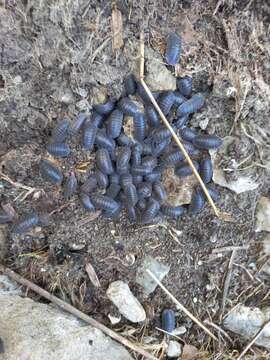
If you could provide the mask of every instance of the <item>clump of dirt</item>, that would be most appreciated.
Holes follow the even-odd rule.
[[[119,1],[116,5],[122,14],[124,48],[113,50],[110,30],[111,8],[108,1],[61,1],[56,2],[8,1],[0,13],[0,135],[0,172],[12,179],[13,184],[4,177],[0,179],[1,202],[11,202],[19,215],[34,209],[53,213],[50,225],[37,228],[23,237],[16,237],[10,233],[10,227],[3,225],[3,233],[9,232],[5,245],[5,263],[27,277],[105,323],[110,324],[107,315],[113,308],[104,293],[111,282],[120,279],[129,283],[132,290],[151,315],[144,334],[160,337],[154,327],[159,324],[160,310],[166,306],[174,306],[161,290],[157,289],[149,298],[145,299],[141,290],[135,283],[136,270],[147,254],[172,267],[163,284],[196,316],[220,325],[224,278],[231,253],[223,247],[249,245],[249,250],[241,249],[237,252],[225,308],[226,313],[239,302],[257,306],[266,301],[269,278],[261,278],[256,262],[258,258],[258,244],[263,236],[254,232],[254,213],[258,196],[267,194],[267,163],[270,159],[269,140],[269,103],[270,87],[267,30],[270,9],[266,3],[258,9],[257,2],[243,1],[216,2],[208,1],[134,2]],[[229,159],[233,157],[238,165],[233,170],[236,174],[246,167],[259,174],[259,187],[254,191],[237,194],[220,187],[221,199],[217,206],[233,216],[233,222],[224,222],[213,215],[209,206],[193,219],[185,216],[179,220],[149,227],[131,225],[123,215],[117,223],[86,214],[76,198],[64,203],[61,189],[48,186],[39,177],[37,162],[45,153],[45,145],[56,120],[65,116],[71,119],[82,109],[88,113],[96,101],[105,95],[117,99],[123,92],[123,80],[134,61],[133,43],[137,43],[141,26],[146,32],[146,44],[162,55],[165,37],[169,31],[176,31],[183,36],[183,53],[177,75],[191,75],[194,80],[194,90],[205,92],[207,99],[205,108],[192,118],[191,125],[198,128],[207,123],[206,132],[224,137],[230,135],[240,140],[232,146],[227,163],[220,164],[220,168],[228,168]],[[183,314],[179,312],[176,323],[187,326],[187,332],[183,337],[185,341],[208,351],[207,357],[216,356],[220,349],[209,350],[207,336]],[[65,171],[87,162],[91,168],[92,161],[74,142],[72,146],[73,156],[60,164]],[[102,286],[97,289],[92,286],[84,267],[89,261],[95,269]],[[240,342],[225,345],[228,353],[243,347]],[[14,181],[34,189],[31,191],[15,185]],[[129,261],[131,253],[135,258],[134,264]],[[62,97],[72,90],[71,98]],[[81,171],[81,181],[87,175]],[[5,238],[1,236],[1,248]]]

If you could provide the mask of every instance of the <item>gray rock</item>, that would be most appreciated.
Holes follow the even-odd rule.
[[[247,339],[251,340],[258,332],[270,318],[270,308],[268,308],[261,310],[258,308],[250,308],[243,305],[239,305],[238,307],[234,308],[224,320],[224,324],[225,328],[246,338]],[[270,350],[270,324],[268,324],[259,338],[257,339],[256,344],[264,347]]]
[[[63,103],[67,105],[72,104],[74,102],[74,98],[73,93],[71,89],[68,88],[64,90],[62,94],[61,92],[59,95],[59,100]]]
[[[109,287],[106,292],[108,297],[114,304],[118,309],[123,316],[130,321],[135,323],[144,321],[146,318],[146,314],[144,309],[140,303],[132,293],[128,285],[122,281],[116,281],[111,283]]]
[[[22,293],[22,292],[18,284],[9,279],[10,278],[5,275],[0,275],[0,296],[5,295],[21,295]]]
[[[167,275],[170,269],[170,267],[166,265],[162,264],[153,258],[149,256],[146,256],[141,266],[141,267],[138,268],[136,276],[136,282],[143,287],[144,292],[147,296],[153,292],[156,288],[157,284],[147,272],[148,268],[157,278],[160,282]]]
[[[255,215],[256,219],[255,231],[258,232],[262,231],[266,231],[270,232],[270,198],[261,196],[257,202],[256,213]]]
[[[182,348],[181,344],[174,340],[170,340],[166,351],[169,358],[175,358],[180,356],[182,352]]]
[[[38,360],[42,359],[51,360],[57,360],[61,359],[70,360],[116,360],[131,360],[132,358],[126,349],[106,336],[99,330],[87,325],[70,315],[48,305],[35,302],[30,299],[17,296],[4,296],[0,295],[0,323],[1,335],[5,348],[5,352],[1,358],[4,360],[12,360],[25,359]]]

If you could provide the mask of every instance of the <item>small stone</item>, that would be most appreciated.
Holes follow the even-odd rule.
[[[170,334],[178,336],[181,335],[185,334],[187,330],[185,326],[180,326],[176,328],[172,331],[172,333]]]
[[[267,234],[263,241],[263,252],[268,255],[270,254],[270,234]]]
[[[77,94],[82,97],[85,98],[87,97],[88,93],[88,91],[86,89],[79,87],[76,89]]]
[[[67,105],[68,105],[74,102],[74,98],[72,90],[68,88],[68,89],[65,90],[63,94],[60,94],[59,99],[61,102]]]
[[[224,324],[225,328],[233,332],[243,336],[245,338],[251,340],[258,332],[270,318],[270,309],[269,307],[262,310],[258,308],[251,308],[243,305],[239,305],[233,309],[225,319]],[[260,337],[255,342],[258,346],[262,346],[270,350],[270,322],[264,329]]]
[[[80,101],[76,103],[76,107],[81,111],[89,112],[89,111],[91,107],[87,99],[84,99],[80,100]]]
[[[117,324],[121,321],[121,317],[120,313],[118,316],[115,316],[109,313],[108,316],[109,319],[112,325],[116,325]]]
[[[174,340],[170,340],[166,351],[169,358],[175,358],[180,356],[182,352],[182,348],[181,344]]]
[[[185,344],[183,348],[181,360],[196,360],[199,351],[198,350],[195,346],[187,344]]]
[[[143,287],[144,292],[147,296],[153,292],[156,288],[157,284],[149,274],[148,275],[147,269],[149,269],[156,277],[159,281],[163,281],[162,280],[168,273],[170,269],[170,267],[159,262],[155,259],[149,256],[146,256],[141,266],[138,268],[136,276],[136,282]]]
[[[0,275],[0,296],[5,295],[21,295],[22,293],[22,292],[18,284],[9,279],[9,277],[4,275]]]
[[[90,91],[90,95],[92,102],[93,105],[97,104],[101,104],[105,102],[107,99],[107,90],[105,87],[99,86],[97,87],[93,87]]]
[[[16,75],[13,79],[14,84],[17,85],[22,83],[22,78],[19,74],[17,77]]]
[[[256,216],[256,219],[255,232],[266,231],[270,232],[270,198],[266,197],[260,197],[257,204],[255,218]]]
[[[204,119],[199,122],[200,129],[201,128],[203,130],[205,130],[207,128],[209,121],[209,119],[207,118]]]
[[[144,309],[140,303],[132,293],[128,285],[122,281],[116,281],[111,283],[106,293],[108,297],[114,304],[118,309],[123,316],[130,321],[135,323],[144,321],[146,318],[146,314]]]

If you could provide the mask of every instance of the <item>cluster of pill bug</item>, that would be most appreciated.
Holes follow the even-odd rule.
[[[40,174],[47,181],[54,184],[64,184],[64,196],[67,200],[77,193],[83,207],[90,212],[100,210],[105,218],[117,219],[124,208],[131,222],[145,224],[157,221],[161,216],[176,219],[186,211],[191,215],[200,212],[206,201],[205,195],[199,187],[195,189],[190,204],[186,206],[172,206],[166,202],[166,192],[162,182],[162,174],[168,167],[174,167],[175,174],[181,178],[192,174],[191,168],[186,162],[184,156],[172,139],[171,133],[163,124],[142,85],[131,73],[124,81],[125,90],[124,95],[119,101],[108,100],[102,104],[94,105],[91,117],[81,114],[71,123],[66,119],[60,121],[52,132],[50,141],[46,148],[49,154],[58,158],[68,157],[71,151],[65,140],[80,133],[82,137],[82,147],[89,154],[95,150],[95,170],[91,173],[83,184],[79,184],[74,170],[64,179],[62,171],[52,162],[46,159],[40,161]],[[192,159],[213,200],[218,200],[218,194],[210,183],[212,178],[212,165],[207,150],[217,148],[221,145],[221,139],[214,135],[201,134],[187,126],[189,117],[204,106],[204,97],[200,94],[192,94],[192,77],[185,76],[177,79],[177,90],[152,93],[164,115],[168,118],[174,131],[178,134],[186,150]],[[181,38],[173,33],[168,36],[165,56],[166,62],[170,65],[174,65],[179,61],[181,50]],[[39,223],[39,218],[37,214],[31,214],[19,221],[15,228],[15,232],[24,232]],[[125,115],[133,118],[133,136],[129,136],[125,133],[124,126]],[[131,99],[136,96],[143,102],[144,112],[141,112],[136,102]],[[5,214],[0,214],[0,222],[4,222]]]

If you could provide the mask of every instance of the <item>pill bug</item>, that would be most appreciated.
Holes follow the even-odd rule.
[[[153,106],[151,105],[147,105],[145,108],[145,112],[148,123],[150,127],[158,127],[160,124],[159,116],[157,112]]]
[[[97,169],[95,172],[95,174],[97,181],[99,187],[103,188],[107,188],[109,184],[109,181],[108,176],[99,170]]]
[[[176,206],[166,205],[162,205],[161,208],[161,212],[166,216],[170,218],[175,219],[179,218],[184,212],[184,207],[182,206]]]
[[[143,102],[147,104],[148,103],[151,101],[147,93],[144,88],[140,82],[137,82],[137,93],[139,97],[140,97]]]
[[[129,186],[133,183],[133,178],[131,174],[127,173],[121,176],[120,181],[122,188],[124,189]]]
[[[113,219],[117,219],[119,216],[122,209],[122,207],[120,203],[116,202],[116,207],[114,209],[110,210],[104,210],[102,213],[102,214],[104,218]],[[113,198],[112,201],[114,201]]]
[[[116,140],[118,145],[123,146],[130,146],[132,143],[131,139],[125,134],[122,132],[117,138]]]
[[[132,183],[128,185],[130,186],[125,186],[124,189],[124,193],[126,197],[127,201],[127,202],[129,205],[130,206],[135,206],[138,200],[137,190],[135,185]]]
[[[167,91],[169,92],[166,92],[162,95],[161,96],[159,100],[159,106],[164,115],[167,116],[172,108],[174,104],[175,98],[175,96],[173,92],[171,91]]]
[[[139,108],[138,107],[133,101],[126,97],[124,98],[123,98],[118,102],[118,106],[121,111],[125,114],[131,116],[133,116],[139,112]]]
[[[129,219],[131,223],[136,223],[138,220],[138,215],[135,207],[130,205],[131,204],[127,204],[126,207],[127,214]]]
[[[221,146],[222,142],[222,141],[218,136],[214,135],[199,135],[193,139],[193,142],[194,146],[200,149],[204,149],[207,150],[212,149],[216,149]]]
[[[115,141],[109,137],[106,133],[101,130],[98,130],[98,131],[95,138],[95,143],[98,147],[103,148],[103,147],[109,150],[109,151],[113,151],[114,150],[116,145],[115,146]]]
[[[139,198],[149,198],[151,196],[152,192],[152,184],[148,182],[140,182],[142,183],[138,184],[137,191]]]
[[[0,224],[5,224],[11,222],[14,216],[11,216],[13,215],[5,211],[1,211],[0,214]]]
[[[185,126],[186,123],[189,117],[188,113],[187,115],[185,115],[178,117],[174,123],[172,124],[174,125],[176,129],[180,129]]]
[[[21,218],[15,226],[13,231],[17,234],[21,234],[26,232],[31,228],[39,224],[39,216],[37,215],[38,214],[33,212]]]
[[[123,120],[123,112],[117,109],[116,109],[112,111],[107,121],[107,133],[110,137],[114,139],[120,136]]]
[[[145,199],[144,198],[140,198],[137,203],[136,206],[140,211],[144,211],[146,209],[147,203]]]
[[[116,201],[105,195],[104,195],[97,193],[95,194],[91,194],[90,198],[92,201],[92,202],[97,209],[100,209],[108,211],[113,211],[116,209],[118,209],[119,205]]]
[[[128,171],[130,158],[131,158],[131,148],[129,147],[118,147],[116,155],[116,167],[117,171],[120,175],[125,173]]]
[[[142,215],[141,220],[141,221],[143,224],[147,224],[151,222],[156,216],[158,214],[160,207],[160,203],[156,200],[152,198],[149,198],[146,209],[145,210]]]
[[[46,149],[50,154],[56,157],[66,157],[70,155],[70,148],[67,144],[63,143],[49,143],[51,144],[47,144]]]
[[[91,175],[89,175],[89,176],[86,180],[82,185],[80,188],[81,192],[86,193],[91,193],[95,188],[96,190],[97,184],[97,179],[95,175],[93,174]]]
[[[114,171],[113,166],[110,155],[107,149],[105,148],[101,148],[97,150],[96,155],[96,163],[99,170],[108,175],[113,173]]]
[[[87,118],[86,114],[82,113],[80,113],[77,117],[75,121],[71,124],[69,130],[69,134],[72,136],[76,135],[81,129],[83,127],[84,123],[85,122]]]
[[[46,180],[54,184],[61,184],[63,180],[63,175],[60,169],[59,169],[51,162],[47,160],[43,159],[40,162],[39,167],[41,176]]]
[[[203,208],[205,204],[205,198],[204,194],[201,189],[197,189],[193,192],[191,202],[188,207],[188,210],[189,214],[194,215],[198,214]]]
[[[196,131],[188,127],[183,127],[185,128],[180,129],[179,133],[180,133],[181,138],[186,141],[193,141],[193,140],[197,135]]]
[[[131,162],[132,166],[139,165],[141,164],[141,160],[143,148],[141,144],[137,143],[133,146],[131,157]]]
[[[173,106],[177,108],[183,103],[188,100],[178,91],[175,91],[173,92],[174,96],[174,102]]]
[[[83,137],[83,146],[86,150],[91,151],[93,148],[98,129],[96,125],[94,124],[90,124],[86,126],[84,126]]]
[[[215,189],[214,188],[211,184],[208,184],[206,187],[213,201],[215,202],[219,201],[220,197],[220,196],[217,190]],[[205,199],[206,197],[204,193]]]
[[[172,333],[175,328],[176,324],[175,313],[172,309],[164,309],[162,313],[161,319],[162,321],[162,329],[168,333]]]
[[[115,183],[111,183],[107,189],[106,192],[106,196],[111,197],[109,198],[115,199],[119,193],[121,189],[121,186],[119,184]]]
[[[149,168],[154,169],[157,165],[158,161],[156,157],[152,156],[146,156],[142,157],[141,161],[141,165],[148,167],[151,167]]]
[[[161,164],[165,166],[165,167],[169,167],[173,165],[175,165],[180,162],[184,160],[184,156],[180,150],[173,150],[171,151],[163,157],[162,162]]]
[[[185,177],[193,174],[192,168],[190,166],[187,162],[183,162],[183,163],[177,166],[174,171],[177,176],[181,177]],[[199,169],[199,163],[197,161],[193,160],[192,159],[193,164],[198,172]]]
[[[87,211],[91,212],[95,211],[95,208],[90,198],[90,196],[83,192],[84,193],[80,193],[79,197],[81,202],[83,206]]]
[[[115,184],[120,184],[120,176],[119,174],[114,172],[113,174],[109,175],[109,180],[110,184],[114,183]]]
[[[134,175],[132,176],[134,185],[136,185],[140,184],[143,180],[143,176],[139,175]]]
[[[52,137],[52,142],[57,143],[61,143],[65,141],[68,135],[70,123],[69,124],[69,120],[65,119],[59,121],[55,128],[52,130],[52,134],[51,139]]]
[[[165,139],[167,138],[171,138],[172,135],[170,130],[162,126],[158,128],[153,132],[153,137],[155,140],[156,141],[160,142]]]
[[[126,95],[134,95],[136,92],[137,88],[137,84],[135,78],[133,74],[129,74],[125,79],[124,82],[124,86],[126,91]]]
[[[183,77],[179,78],[176,81],[177,88],[182,95],[186,97],[190,97],[192,93],[192,78],[188,76]]]
[[[115,102],[108,100],[108,101],[102,104],[97,104],[93,106],[94,110],[100,114],[102,115],[106,115],[110,113],[114,108],[115,106]]]
[[[155,182],[159,181],[161,178],[161,172],[158,168],[154,169],[151,173],[146,175],[145,177],[145,181],[148,182],[152,183]]]
[[[168,146],[170,145],[171,141],[171,137],[168,137],[161,141],[160,141],[153,139],[151,144],[152,148],[152,155],[158,157],[163,153],[164,153]]]
[[[91,116],[88,123],[88,120],[86,120],[85,125],[93,124],[94,125],[98,128],[100,128],[102,125],[104,120],[104,116],[95,111],[94,111]]]
[[[181,47],[182,43],[181,39],[177,34],[172,32],[172,33],[169,34],[167,38],[165,56],[166,62],[170,65],[175,66],[179,61],[181,53]]]
[[[153,184],[153,196],[161,203],[163,203],[166,199],[166,191],[163,185],[160,181],[158,181]]]
[[[134,138],[138,140],[142,142],[146,135],[146,122],[145,115],[142,113],[139,112],[135,114],[133,118],[134,130]]]
[[[197,94],[195,95],[194,95],[188,100],[179,106],[177,110],[177,117],[183,116],[189,114],[191,114],[198,111],[200,109],[201,109],[204,104],[204,98],[201,94]]]
[[[206,158],[202,160],[201,161],[199,167],[200,173],[201,179],[202,177],[203,182],[207,184],[208,183],[212,180],[213,174],[213,168],[212,163],[210,158]]]
[[[72,171],[69,176],[65,184],[64,193],[65,200],[66,199],[68,199],[77,191],[78,183],[75,173]]]
[[[152,155],[152,147],[151,143],[143,143],[142,146],[143,147],[142,154],[145,155]]]
[[[151,174],[152,169],[151,167],[143,165],[134,165],[136,166],[132,166],[131,171],[133,175],[139,175],[144,176],[149,174],[150,172]]]

